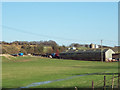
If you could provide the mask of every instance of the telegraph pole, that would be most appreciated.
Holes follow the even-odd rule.
[[[102,49],[103,51],[102,43],[102,39],[101,41],[101,60],[103,63],[103,52]]]

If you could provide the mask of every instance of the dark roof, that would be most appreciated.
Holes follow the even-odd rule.
[[[120,51],[118,47],[115,47],[111,49],[115,52],[116,52]]]
[[[101,52],[101,49],[86,49],[82,50],[69,50],[65,52],[65,51],[61,53],[73,53],[86,52]],[[105,52],[110,49],[103,49],[102,52]],[[111,50],[112,50],[112,49],[111,48]]]

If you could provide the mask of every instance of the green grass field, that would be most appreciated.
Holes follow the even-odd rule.
[[[108,73],[118,73],[118,63],[116,62],[103,62],[89,61],[71,60],[56,59],[52,59],[36,57],[15,57],[17,58],[12,57],[10,58],[2,57],[2,87],[5,88],[14,88],[25,87],[33,83],[39,82],[48,81],[59,79],[64,79],[72,76],[94,73],[103,73],[101,72]],[[91,88],[92,86],[92,79],[94,82],[94,87],[102,87],[103,85],[103,83],[98,85],[97,84],[103,80],[104,75],[100,74],[102,75],[94,75],[78,76],[70,79],[59,81],[54,82],[31,87],[29,88],[73,88],[76,86],[79,88]],[[113,75],[106,75],[106,79],[109,80],[112,76]]]

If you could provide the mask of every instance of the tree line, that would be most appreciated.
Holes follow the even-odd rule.
[[[0,44],[2,47],[0,51],[3,51],[0,53],[5,54],[9,54],[24,53],[25,55],[30,54],[41,54],[52,53],[56,53],[58,50],[58,52],[62,52],[67,49],[67,47],[63,45],[64,46],[60,46],[54,41],[51,40],[47,41],[29,41],[31,42],[25,41],[21,41],[7,42],[4,41],[0,42]]]
[[[50,53],[48,54],[59,52],[59,53],[64,51],[69,47],[76,47],[77,49],[80,48],[78,49],[83,48],[89,48],[89,44],[85,44],[73,43],[68,46],[61,45],[63,46],[58,45],[55,41],[50,40],[48,41],[29,41],[31,42],[25,41],[17,41],[9,42],[1,41],[0,44],[0,53],[6,54],[10,54],[23,53],[26,55],[29,54],[43,54]],[[103,48],[107,48],[116,49],[118,48],[114,47],[103,46]]]

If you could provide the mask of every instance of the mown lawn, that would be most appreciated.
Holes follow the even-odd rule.
[[[2,57],[2,87],[5,88],[14,88],[25,87],[33,83],[39,82],[48,81],[67,78],[73,76],[86,74],[95,73],[108,73],[112,74],[114,73],[118,73],[118,63],[116,62],[103,62],[89,61],[71,60],[56,59],[52,59],[37,57],[19,57],[13,58],[15,57],[8,58]],[[54,82],[37,86],[31,87],[29,88],[73,88],[76,86],[80,88],[91,88],[92,86],[92,80],[94,81],[95,85],[95,87],[103,86],[103,83],[98,85],[97,84],[102,81],[105,74],[104,75],[100,74],[102,75],[94,75],[78,76],[70,79],[59,81]],[[112,78],[112,75],[105,75],[107,76],[106,79],[109,80],[109,78]]]

